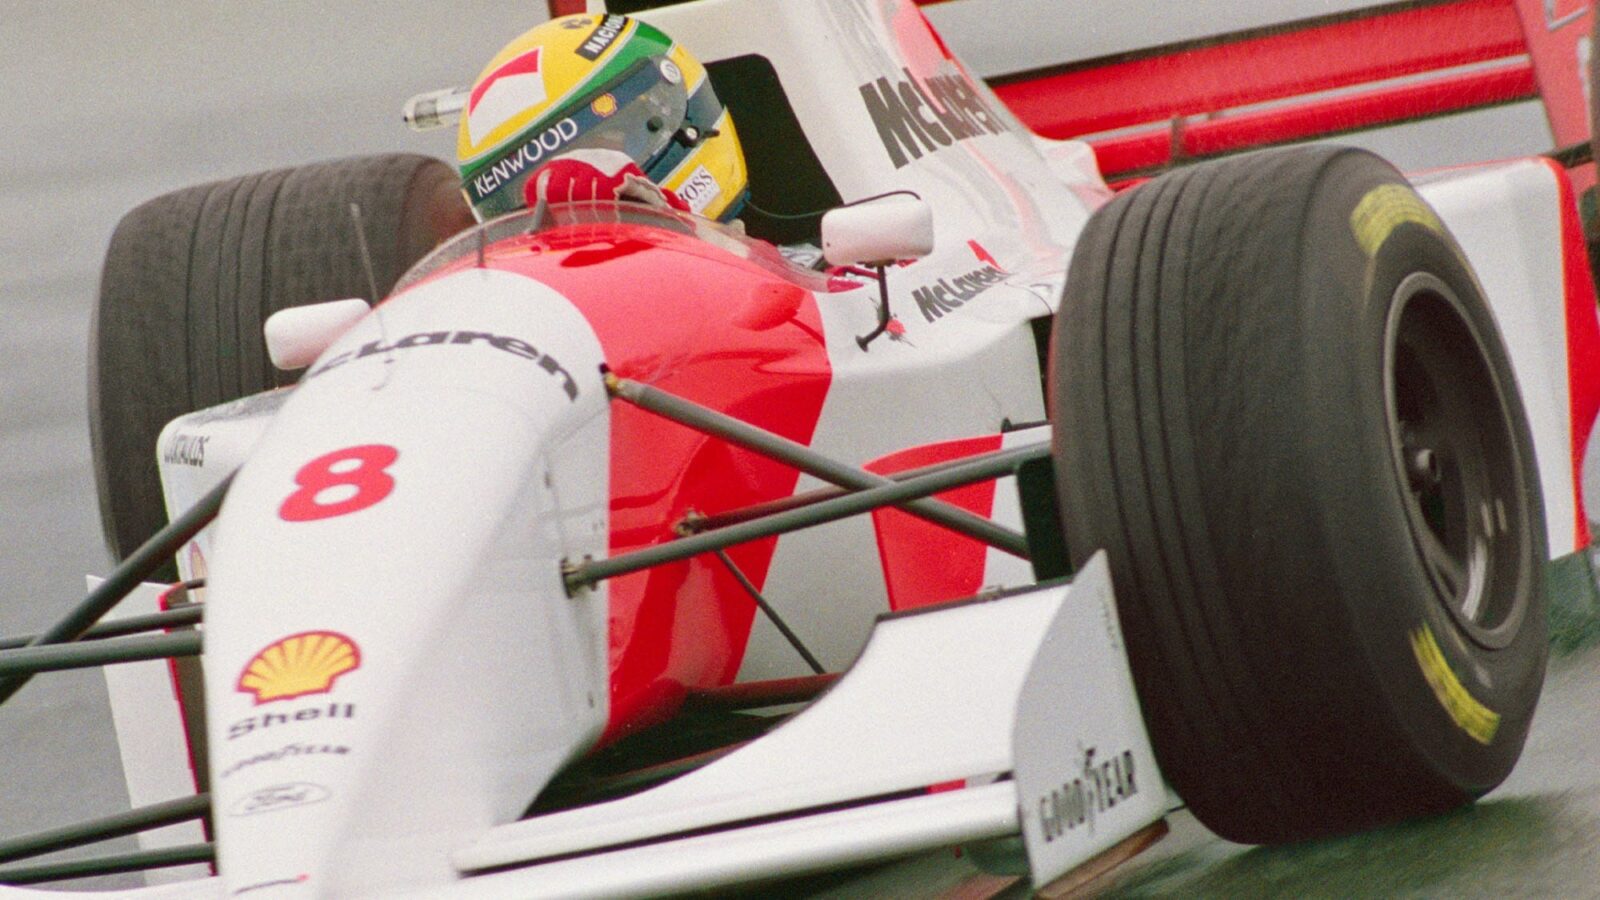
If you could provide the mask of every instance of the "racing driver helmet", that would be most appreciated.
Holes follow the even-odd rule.
[[[621,151],[631,158],[652,182],[678,195],[693,212],[726,222],[740,213],[749,192],[745,161],[731,117],[716,96],[704,66],[689,52],[652,25],[621,15],[595,14],[558,17],[527,31],[503,48],[476,78],[460,121],[457,156],[465,194],[481,221],[524,207],[526,182],[545,162],[574,150],[601,149]]]

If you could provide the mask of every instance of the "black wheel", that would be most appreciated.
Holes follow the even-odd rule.
[[[1143,713],[1163,771],[1199,819],[1226,839],[1252,843],[1284,842],[1347,832],[1456,807],[1499,784],[1519,756],[1542,682],[1546,653],[1543,566],[1548,557],[1530,435],[1506,352],[1473,274],[1435,214],[1389,165],[1364,151],[1321,147],[1268,152],[1177,171],[1119,197],[1094,215],[1075,253],[1053,339],[1051,367],[1055,459],[1066,540],[1075,564],[1106,550]]]
[[[188,188],[148,201],[125,216],[113,234],[103,270],[90,347],[90,425],[102,519],[109,549],[117,560],[127,556],[166,522],[154,445],[162,427],[175,416],[292,381],[292,376],[274,370],[266,356],[261,326],[273,311],[305,303],[370,294],[350,205],[359,204],[378,290],[385,293],[414,261],[472,220],[453,171],[441,161],[422,156],[399,154],[353,158],[258,174]]]

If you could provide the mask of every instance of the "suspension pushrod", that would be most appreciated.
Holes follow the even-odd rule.
[[[969,459],[934,473],[856,492],[799,509],[790,510],[713,531],[704,532],[618,556],[575,564],[564,575],[569,592],[605,579],[642,570],[757,539],[835,521],[879,507],[897,505],[905,501],[1008,474],[1025,461],[1046,456],[1050,450],[1048,444],[1035,444],[998,451]]]
[[[212,844],[203,843],[50,863],[44,863],[0,869],[0,884],[19,885],[148,870],[181,865],[214,862],[215,854]]]
[[[759,518],[779,512],[809,506],[821,501],[847,495],[851,489],[833,485],[829,485],[775,500],[762,502],[739,508],[716,513],[698,514],[684,519],[683,526],[692,531],[706,531]],[[972,457],[962,457],[891,473],[885,475],[890,481],[899,482],[943,470]]]
[[[30,646],[0,652],[0,677],[26,677],[40,672],[66,670],[174,657],[200,655],[203,640],[199,631],[187,630],[176,634],[147,635],[89,642]]]
[[[189,604],[160,612],[123,618],[97,625],[84,632],[80,640],[96,640],[113,637],[119,637],[151,631],[196,624],[203,618],[203,607],[199,604]],[[37,639],[39,635],[24,635],[0,641],[0,651],[15,650],[26,646]]]
[[[72,642],[81,636],[215,517],[233,478],[231,473],[180,516],[164,527],[138,548],[77,606],[50,628],[30,642],[30,647]],[[0,678],[0,704],[8,699],[31,678],[31,671]]]
[[[608,374],[605,381],[611,394],[650,412],[790,465],[808,474],[842,487],[859,490],[881,487],[895,483],[892,479],[843,464],[796,442],[650,386]],[[944,502],[919,495],[914,501],[895,503],[907,512],[1023,559],[1029,558],[1025,535]]]
[[[199,818],[210,812],[210,794],[203,794],[148,805],[86,822],[54,828],[0,841],[0,863],[58,851]]]

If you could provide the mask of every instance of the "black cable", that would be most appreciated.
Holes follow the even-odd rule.
[[[891,196],[904,194],[921,200],[921,195],[911,190],[899,189],[851,201],[838,207],[794,214],[783,214],[769,211],[756,204],[752,198],[747,198],[746,206],[764,217],[780,220],[793,221],[812,218],[819,219],[833,208],[844,208],[877,200]]]
[[[817,659],[809,651],[797,636],[787,625],[777,612],[754,585],[734,563],[724,550],[718,549],[715,553],[760,608],[816,674],[824,674],[825,670]]]

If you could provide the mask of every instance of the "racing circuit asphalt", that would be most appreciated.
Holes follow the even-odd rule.
[[[331,16],[312,0],[219,4],[203,0],[133,0],[114,4],[0,2],[0,80],[8,125],[0,130],[0,526],[0,635],[41,630],[84,594],[84,574],[109,570],[98,523],[86,422],[85,361],[90,315],[104,249],[118,217],[145,199],[192,183],[329,157],[396,149],[450,155],[449,134],[412,135],[399,123],[399,106],[410,93],[467,82],[492,52],[539,17],[536,0],[480,0],[440,4],[411,0],[343,4]],[[1371,834],[1289,848],[1251,849],[1218,841],[1183,813],[1173,817],[1174,833],[1121,872],[1107,889],[1118,896],[1515,896],[1600,897],[1600,649],[1588,645],[1556,659],[1523,761],[1508,783],[1471,810]],[[42,675],[0,710],[0,839],[127,808],[99,672]],[[1491,117],[1445,119],[1424,132],[1392,132],[1364,141],[1409,167],[1545,149],[1549,139],[1537,109],[1524,104]],[[930,896],[985,884],[967,859],[939,852],[898,864],[785,886],[817,897]],[[993,35],[963,37],[957,27],[991,19],[981,7],[1002,8],[1008,21],[1049,8],[1017,54],[1048,59],[1051,22],[1065,22],[1061,0],[980,0],[929,11],[955,49],[989,54],[971,59],[979,72],[1003,71]],[[1109,45],[1128,44],[1140,24],[1096,19]],[[1287,1],[1305,16],[1352,5],[1324,0]],[[1076,0],[1090,17],[1117,7],[1106,0]],[[131,875],[95,880],[101,886],[138,884]],[[128,838],[93,851],[133,849]]]

